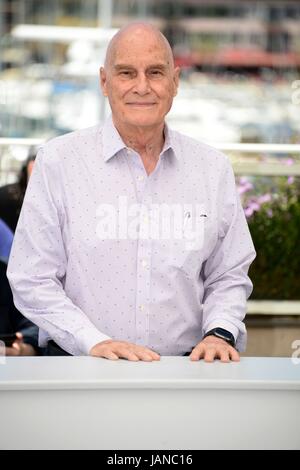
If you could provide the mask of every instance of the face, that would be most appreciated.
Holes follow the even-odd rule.
[[[173,99],[177,92],[178,85],[179,69],[174,67],[171,54],[161,38],[150,32],[132,33],[119,40],[113,54],[105,67],[100,69],[102,93],[109,99],[115,124],[126,128],[143,127],[154,128],[163,123],[166,115],[171,107]]]

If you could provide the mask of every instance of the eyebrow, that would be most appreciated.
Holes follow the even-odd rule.
[[[130,69],[134,70],[135,68],[134,66],[127,64],[116,64],[113,66],[115,70],[126,69]],[[147,67],[147,71],[149,69],[157,69],[166,70],[168,67],[164,64],[159,63],[157,64],[153,64]]]

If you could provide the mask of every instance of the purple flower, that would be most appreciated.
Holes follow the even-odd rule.
[[[287,182],[289,185],[294,183],[294,177],[293,176],[289,176]]]
[[[257,201],[259,204],[263,204],[271,201],[272,199],[271,195],[268,193],[267,193],[263,195],[259,197],[258,197]]]
[[[259,211],[260,207],[260,206],[257,202],[253,201],[250,201],[249,206],[244,210],[246,217],[251,217],[253,213]]]
[[[239,180],[239,184],[242,185],[247,184],[249,182],[247,178],[245,177],[241,177]]]
[[[250,206],[253,210],[254,211],[258,211],[260,208],[260,204],[256,203],[258,202],[252,201],[254,202],[250,202],[249,208]]]
[[[244,211],[247,218],[251,217],[253,213],[253,209],[249,207],[244,210]]]
[[[238,192],[240,195],[246,192],[251,190],[252,188],[253,190],[253,184],[249,182],[248,182],[243,185],[238,187]]]

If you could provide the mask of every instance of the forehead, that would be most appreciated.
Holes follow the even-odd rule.
[[[172,61],[168,50],[163,40],[159,37],[155,35],[145,33],[147,34],[133,34],[122,37],[116,42],[112,56],[112,61],[113,65],[124,62],[133,64],[144,63],[159,63],[167,65]]]

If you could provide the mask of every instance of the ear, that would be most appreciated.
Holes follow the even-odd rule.
[[[102,91],[102,92],[104,96],[107,96],[107,79],[106,72],[103,66],[102,68],[101,66],[100,71],[100,84]]]
[[[177,66],[174,70],[173,80],[174,84],[174,92],[173,96],[176,96],[177,94],[179,83],[180,69],[181,68]]]

